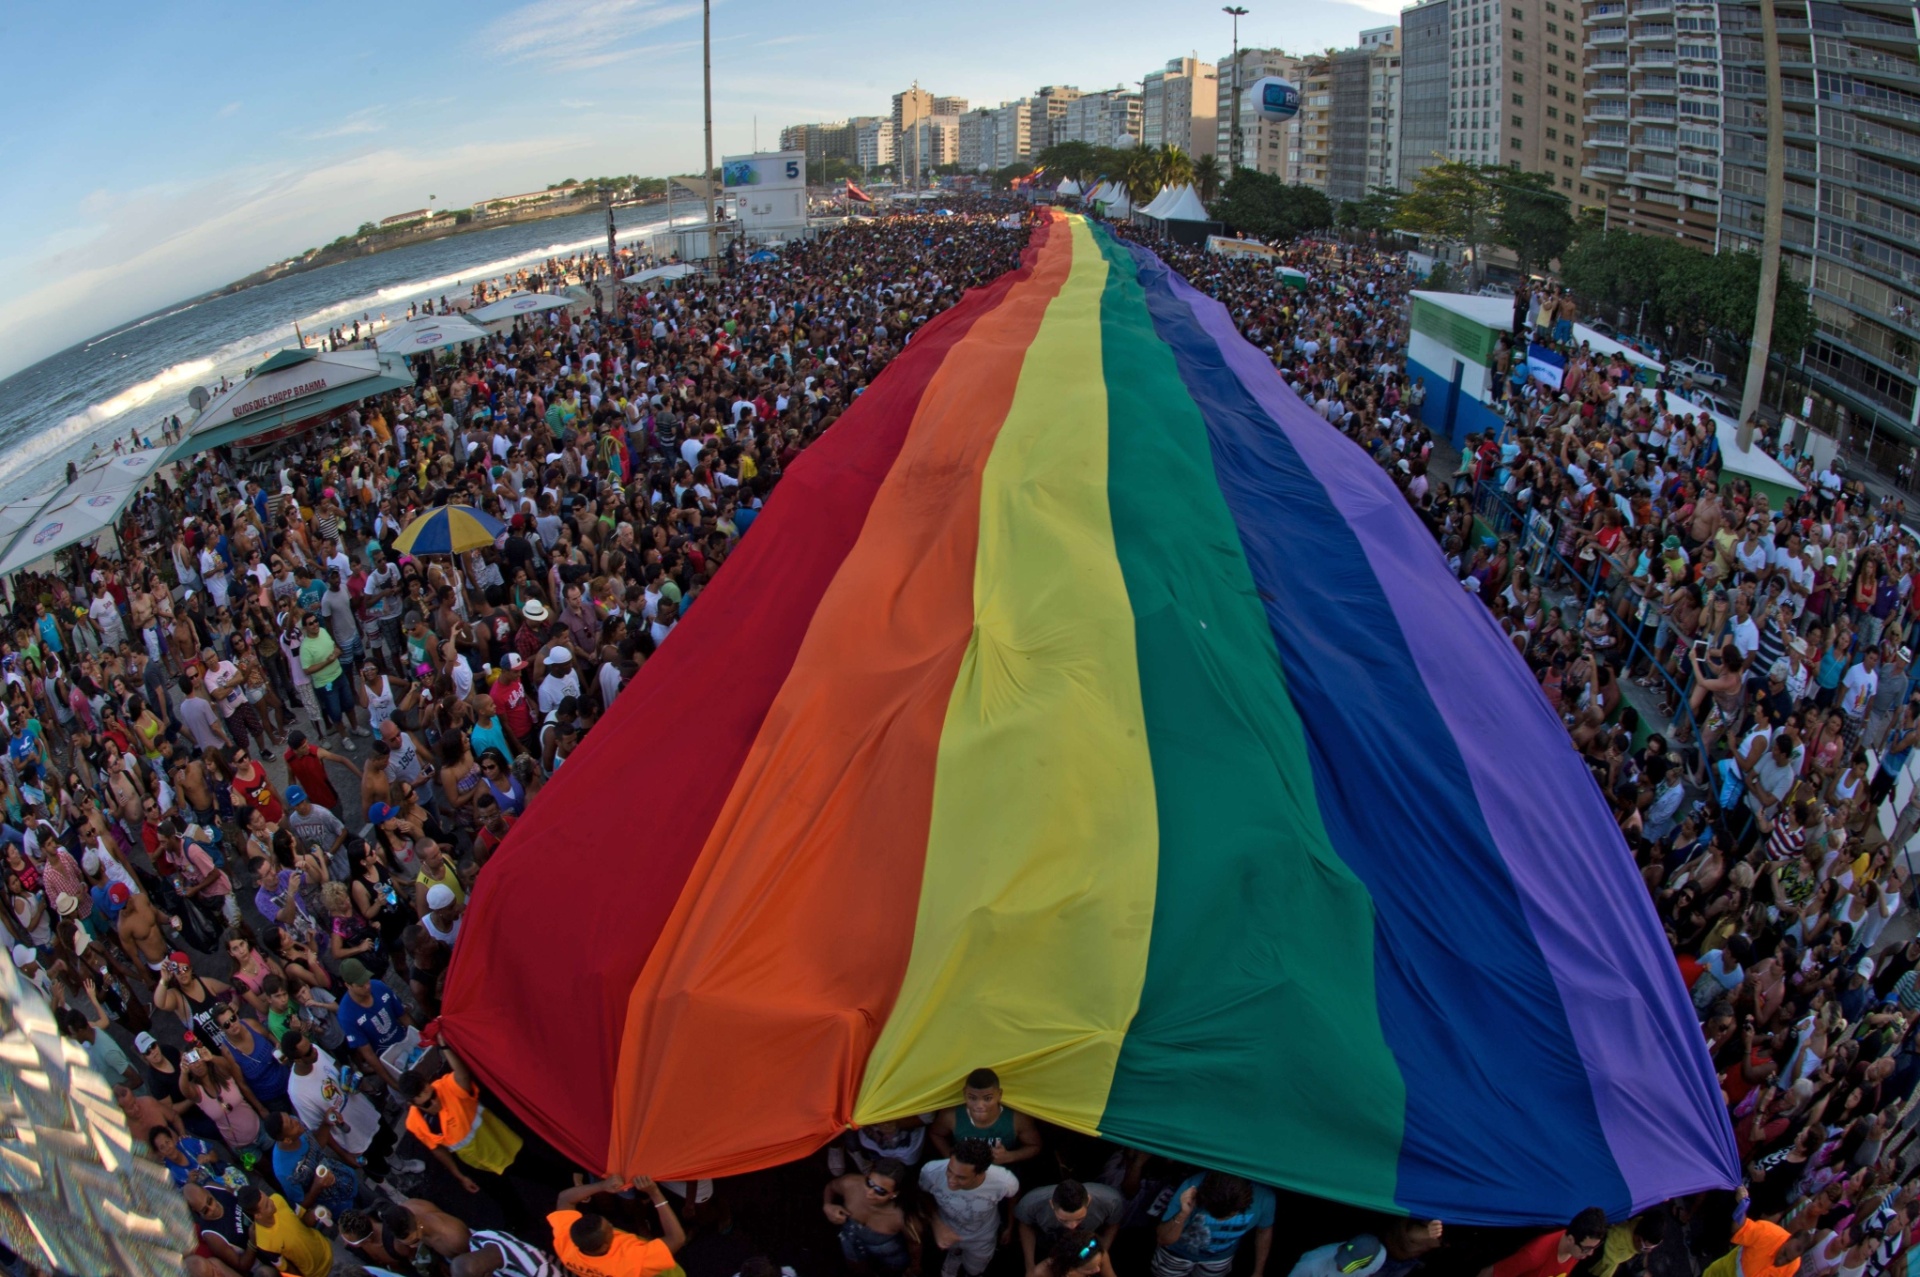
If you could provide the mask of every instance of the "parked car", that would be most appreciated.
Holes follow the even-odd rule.
[[[1723,389],[1728,383],[1727,376],[1717,371],[1703,361],[1688,358],[1671,361],[1668,367],[1676,383],[1683,385],[1690,379],[1695,386],[1714,389]]]

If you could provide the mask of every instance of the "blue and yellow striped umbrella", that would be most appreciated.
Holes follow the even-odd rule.
[[[415,519],[396,537],[393,547],[396,552],[413,555],[462,553],[494,544],[505,527],[500,521],[469,505],[450,505],[432,509]]]

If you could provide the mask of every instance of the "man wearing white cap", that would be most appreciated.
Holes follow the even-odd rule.
[[[14,964],[21,976],[40,990],[43,995],[51,996],[51,983],[49,974],[41,965],[36,951],[27,945],[17,943],[12,946],[11,955]]]
[[[544,676],[538,688],[537,701],[541,715],[549,715],[569,696],[578,697],[581,691],[579,677],[573,665],[573,655],[569,647],[562,645],[550,648],[544,659]]]
[[[444,883],[436,883],[428,888],[424,898],[429,910],[421,919],[422,926],[433,938],[450,947],[456,942],[460,929],[463,909],[452,888]]]

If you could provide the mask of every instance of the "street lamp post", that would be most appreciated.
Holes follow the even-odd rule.
[[[703,80],[705,160],[706,217],[707,265],[710,272],[715,269],[717,229],[715,191],[716,176],[713,170],[713,126],[711,88],[711,0],[703,0]]]
[[[1229,5],[1223,8],[1223,12],[1231,16],[1233,28],[1232,76],[1229,175],[1237,168],[1242,166],[1240,88],[1240,66],[1238,54],[1237,27],[1239,16],[1245,16],[1249,11],[1243,6]]]

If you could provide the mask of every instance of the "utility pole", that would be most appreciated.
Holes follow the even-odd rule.
[[[1768,121],[1767,164],[1761,272],[1747,376],[1740,406],[1740,447],[1749,447],[1752,433],[1751,422],[1759,408],[1769,358],[1775,304],[1778,288],[1784,215],[1785,153],[1781,63],[1775,0],[1760,0],[1760,7]]]
[[[703,0],[703,85],[705,128],[705,166],[704,173],[706,194],[707,240],[707,261],[709,273],[714,270],[717,253],[717,229],[713,148],[713,125],[711,83],[711,0]]]
[[[1230,5],[1223,8],[1223,12],[1231,16],[1233,32],[1231,105],[1230,136],[1230,157],[1228,175],[1241,166],[1242,147],[1241,140],[1240,79],[1241,69],[1238,54],[1237,27],[1239,17],[1247,14],[1249,10],[1241,6]]]

